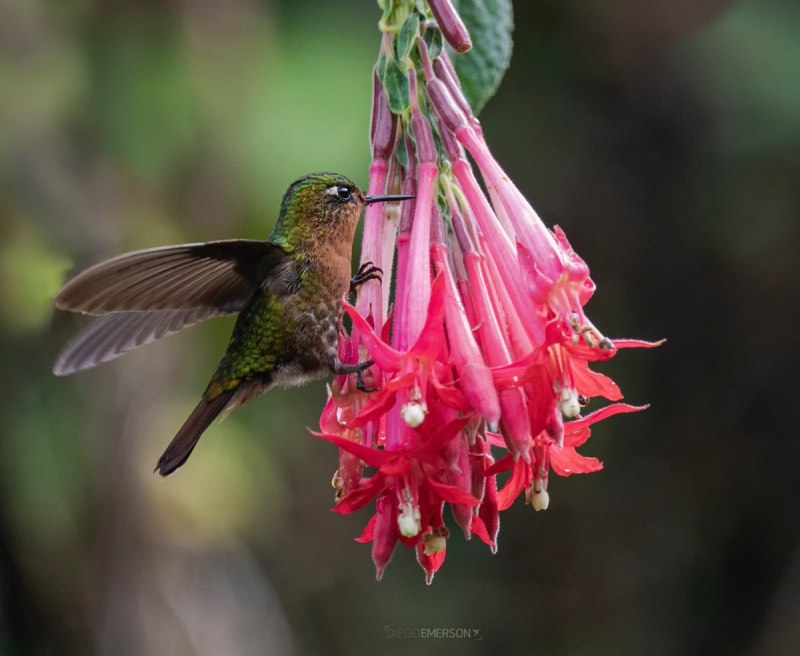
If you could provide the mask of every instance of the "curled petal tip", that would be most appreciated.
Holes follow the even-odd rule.
[[[650,341],[634,339],[615,339],[611,340],[615,349],[630,348],[655,348],[660,346],[667,342],[667,338],[663,338],[656,341]]]

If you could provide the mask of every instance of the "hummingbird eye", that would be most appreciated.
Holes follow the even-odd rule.
[[[352,199],[352,195],[351,190],[345,186],[339,186],[336,191],[337,196],[342,202],[346,202]]]

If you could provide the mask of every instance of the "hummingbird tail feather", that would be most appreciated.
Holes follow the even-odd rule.
[[[211,399],[203,398],[188,418],[170,443],[158,462],[156,468],[161,476],[166,476],[172,473],[177,469],[187,460],[201,436],[211,423],[225,408],[231,401],[237,390],[237,388],[223,392]]]

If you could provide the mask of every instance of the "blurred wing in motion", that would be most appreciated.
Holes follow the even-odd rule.
[[[95,265],[73,278],[60,290],[55,299],[56,306],[61,309],[95,315],[132,310],[183,310],[205,308],[234,312],[241,310],[257,289],[260,281],[271,271],[293,264],[289,254],[278,246],[269,242],[250,240],[227,240],[212,242],[180,245],[149,249],[125,254]]]
[[[112,312],[95,320],[71,340],[67,344],[58,355],[52,371],[56,376],[63,376],[94,367],[104,362],[114,359],[131,350],[165,337],[203,320],[232,313],[232,311],[207,308],[199,308],[191,310],[171,310]]]
[[[68,343],[58,356],[53,370],[56,375],[66,375],[90,368],[119,356],[128,351],[174,333],[203,320],[240,311],[256,292],[263,280],[270,292],[283,293],[296,286],[299,279],[292,257],[280,247],[270,242],[250,240],[225,240],[148,249],[125,254],[100,263],[79,274],[65,285],[56,296],[56,306],[65,310],[102,316],[87,327]]]

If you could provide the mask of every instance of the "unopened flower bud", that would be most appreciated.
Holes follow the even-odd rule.
[[[443,82],[437,78],[435,78],[427,82],[427,89],[432,104],[443,123],[450,131],[454,132],[459,128],[467,125],[467,120],[465,116]]]
[[[428,0],[429,5],[439,27],[444,37],[450,46],[460,53],[464,53],[470,50],[472,45],[469,33],[466,27],[450,1],[451,0]]]
[[[439,123],[439,132],[444,150],[447,157],[451,162],[456,160],[464,156],[464,152],[463,148],[454,135],[446,126],[440,118]]]
[[[411,126],[415,142],[417,158],[420,163],[425,162],[436,162],[436,151],[430,126],[427,119],[417,110],[412,111]]]
[[[373,97],[370,134],[373,159],[384,159],[388,160],[392,153],[396,136],[396,127],[397,117],[392,113],[387,100],[383,86],[378,76],[376,67],[373,71]]]
[[[467,118],[472,116],[472,110],[461,88],[456,74],[449,59],[445,55],[435,58],[433,63],[433,67],[436,77],[444,83],[452,98]]]

